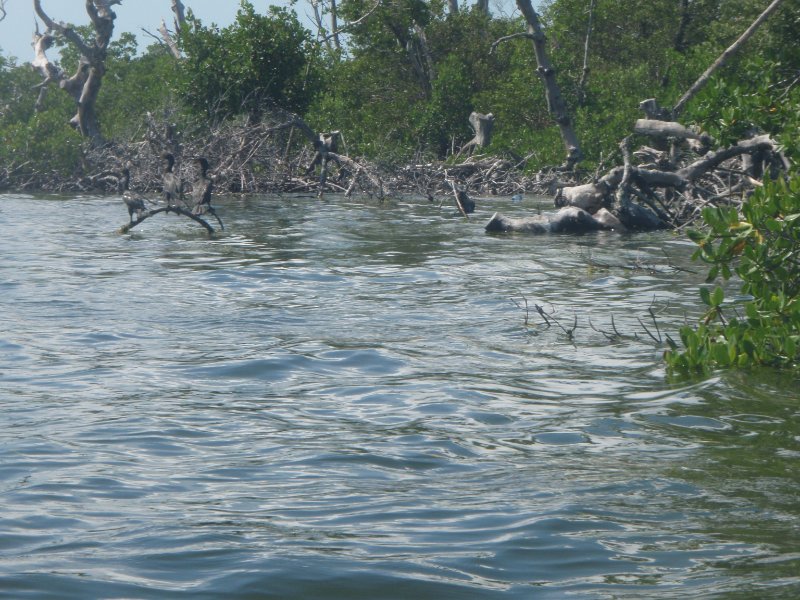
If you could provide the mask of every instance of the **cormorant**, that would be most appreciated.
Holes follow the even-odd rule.
[[[198,157],[193,160],[198,165],[199,173],[197,178],[192,185],[192,197],[194,204],[192,210],[192,214],[198,216],[209,214],[213,215],[219,223],[221,228],[224,229],[224,225],[211,204],[211,198],[213,186],[213,181],[208,175],[209,163],[205,157]]]
[[[175,160],[174,156],[170,153],[164,153],[162,156],[166,163],[162,177],[162,187],[164,196],[167,206],[167,213],[172,205],[176,205],[181,198],[182,194],[182,183],[179,177],[173,171]]]
[[[135,213],[138,220],[147,209],[142,197],[129,190],[130,176],[130,171],[127,165],[122,170],[121,189],[122,187],[122,198],[126,205],[129,213],[130,221],[131,223],[134,219],[133,217]]]
[[[210,203],[213,186],[213,182],[208,176],[209,163],[205,157],[198,157],[193,161],[198,164],[199,171],[199,175],[192,185],[192,199],[194,203],[192,213],[199,216],[208,213],[214,214],[214,210]]]

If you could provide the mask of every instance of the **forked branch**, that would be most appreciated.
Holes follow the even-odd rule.
[[[143,214],[136,219],[122,226],[119,230],[119,234],[125,234],[148,218],[162,212],[174,212],[189,218],[203,226],[211,236],[216,232],[210,224],[200,217],[194,214],[190,211],[182,207],[173,205],[169,207],[162,207],[144,212]],[[214,215],[222,226],[222,222],[215,213]]]

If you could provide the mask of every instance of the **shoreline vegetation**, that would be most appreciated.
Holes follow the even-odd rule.
[[[708,280],[741,278],[745,319],[715,290],[700,295],[710,311],[699,328],[681,331],[684,352],[672,340],[666,358],[675,369],[702,370],[711,366],[798,365],[800,350],[800,240],[797,231],[800,220],[800,0],[619,0],[548,0],[535,10],[530,0],[516,0],[517,17],[494,17],[483,0],[472,6],[419,0],[312,2],[316,33],[303,28],[295,12],[271,6],[264,15],[242,0],[235,23],[225,28],[203,25],[180,0],[172,0],[173,28],[162,23],[157,41],[141,55],[131,33],[114,36],[114,5],[126,0],[89,0],[85,4],[89,24],[76,26],[52,20],[41,0],[32,0],[38,17],[32,63],[19,65],[0,55],[0,190],[122,194],[128,167],[130,191],[156,197],[161,191],[161,156],[174,155],[178,177],[188,176],[191,162],[206,158],[215,193],[363,194],[380,200],[404,195],[453,204],[468,219],[476,197],[535,193],[552,197],[558,212],[551,218],[493,216],[486,231],[540,233],[602,229],[629,231],[663,229],[684,230],[699,246],[696,258],[712,264]]]
[[[779,144],[768,135],[758,135],[713,151],[711,138],[674,122],[646,119],[636,120],[635,131],[642,138],[649,135],[650,141],[631,153],[629,137],[620,145],[625,164],[604,173],[554,167],[532,172],[525,169],[527,159],[478,154],[461,159],[389,165],[339,154],[340,132],[315,134],[298,116],[275,107],[264,111],[261,123],[224,122],[202,136],[178,137],[174,123],[160,122],[148,113],[142,139],[128,143],[113,142],[94,147],[81,145],[81,173],[33,172],[24,164],[3,166],[0,189],[15,191],[69,192],[109,194],[122,193],[123,165],[131,166],[130,187],[143,194],[158,195],[161,190],[161,157],[166,150],[178,157],[177,170],[197,156],[205,156],[213,166],[212,174],[216,190],[230,194],[289,193],[325,193],[360,194],[378,198],[412,195],[442,202],[458,197],[457,189],[476,196],[550,195],[556,207],[574,206],[593,214],[601,208],[619,210],[634,197],[641,209],[649,209],[655,228],[679,228],[695,221],[705,206],[740,206],[767,175],[773,179],[792,168],[791,161],[782,153]],[[312,143],[291,144],[297,130]]]
[[[629,6],[606,7],[594,1],[552,0],[537,12],[528,0],[517,0],[520,18],[494,18],[485,6],[465,7],[452,0],[446,9],[415,0],[400,3],[411,14],[349,0],[337,6],[314,4],[332,19],[326,24],[318,13],[316,38],[300,24],[295,13],[273,7],[264,16],[243,0],[235,23],[225,29],[202,24],[180,0],[172,0],[173,28],[160,27],[160,41],[138,56],[135,38],[125,32],[114,40],[115,0],[86,2],[88,24],[77,27],[52,20],[41,0],[32,1],[45,30],[36,25],[31,66],[0,62],[5,105],[2,117],[4,149],[0,151],[0,190],[120,193],[123,165],[131,165],[130,189],[142,194],[159,194],[161,154],[174,154],[178,173],[197,156],[208,157],[217,193],[356,193],[377,197],[416,196],[439,202],[452,201],[466,215],[459,197],[539,194],[552,197],[556,207],[573,206],[594,216],[601,209],[612,212],[617,229],[681,228],[696,221],[705,206],[739,206],[768,176],[773,179],[791,170],[799,137],[783,119],[792,111],[785,101],[799,101],[796,64],[778,62],[788,51],[775,40],[755,39],[775,55],[772,61],[741,51],[761,27],[769,29],[765,36],[797,37],[768,18],[786,3],[781,17],[799,20],[800,0],[749,1],[734,14],[730,0],[676,3],[658,20]],[[507,80],[515,78],[528,89],[509,106]],[[648,91],[678,99],[672,108],[661,107],[657,98],[634,98]],[[623,14],[635,21],[622,27],[614,20]],[[659,79],[641,70],[667,68]],[[407,105],[397,106],[391,94],[404,95]],[[628,62],[635,46],[639,72]],[[494,108],[493,112],[478,112],[479,104]],[[622,82],[637,76],[635,87]],[[58,47],[61,60],[50,57]]]

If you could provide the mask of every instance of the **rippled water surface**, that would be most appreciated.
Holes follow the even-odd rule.
[[[7,598],[260,598],[340,599],[632,598],[795,598],[800,596],[800,438],[798,381],[772,374],[724,374],[699,381],[670,381],[656,339],[696,316],[701,267],[689,262],[690,246],[672,234],[503,237],[485,235],[483,225],[494,210],[531,213],[537,200],[528,197],[522,205],[483,200],[469,223],[438,206],[416,201],[387,204],[332,198],[265,197],[219,201],[226,232],[213,240],[189,220],[159,214],[124,236],[115,232],[128,216],[117,198],[0,196],[0,596]],[[536,304],[554,321],[547,328]]]

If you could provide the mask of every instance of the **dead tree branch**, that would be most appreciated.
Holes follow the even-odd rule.
[[[161,24],[158,30],[161,36],[161,40],[166,44],[174,58],[179,60],[183,58],[177,42],[176,35],[170,32],[167,27],[164,19],[162,19]],[[172,0],[173,23],[175,34],[180,31],[185,22],[185,8],[181,0]]]
[[[332,32],[322,38],[322,41],[326,42],[333,39],[337,48],[339,48],[339,44],[338,39],[340,35],[348,32],[349,30],[365,21],[368,18],[381,6],[383,0],[377,0],[374,6],[358,19],[351,21],[341,28],[334,28]],[[334,21],[332,17],[332,24]]]
[[[456,155],[457,158],[466,151],[477,147],[481,148],[489,146],[491,143],[495,117],[492,113],[484,114],[473,111],[468,118],[475,134],[473,138],[462,147]]]
[[[590,0],[588,21],[586,37],[585,36],[584,53],[583,66],[580,80],[579,80],[577,93],[579,106],[583,106],[585,103],[586,86],[590,69],[589,68],[589,55],[590,41],[593,28],[594,13],[596,0]]]
[[[459,191],[455,182],[451,180],[450,183],[454,197],[456,206],[464,217],[469,221],[469,216],[463,202],[461,196],[465,193]]]
[[[490,48],[489,54],[491,55],[495,52],[497,47],[502,43],[515,39],[522,38],[533,40],[536,38],[533,34],[526,32],[517,33],[502,37],[493,42]]]
[[[558,125],[567,154],[563,169],[570,172],[581,161],[583,156],[577,136],[572,126],[566,103],[563,98],[556,80],[556,72],[548,56],[546,49],[546,38],[537,13],[533,8],[530,0],[515,0],[527,23],[528,31],[533,40],[534,51],[538,65],[537,73],[544,83],[547,101],[548,109],[554,121]]]
[[[179,214],[187,217],[203,226],[211,236],[216,232],[210,224],[200,217],[194,214],[190,211],[180,206],[173,205],[168,207],[162,207],[144,212],[143,214],[136,219],[122,226],[118,231],[120,234],[124,234],[143,222],[150,217],[163,212],[170,212]],[[217,217],[218,220],[222,226],[221,220]]]
[[[720,56],[700,77],[680,99],[672,109],[672,115],[674,119],[681,113],[687,102],[693,98],[708,82],[713,74],[725,65],[729,58],[736,53],[739,49],[755,32],[768,17],[782,4],[783,0],[774,0],[739,38],[729,47]]]
[[[44,34],[40,34],[37,25],[34,40],[35,59],[33,64],[42,73],[44,80],[41,87],[57,82],[60,88],[71,96],[76,106],[76,115],[69,121],[84,137],[89,139],[94,146],[102,145],[101,130],[95,107],[105,71],[105,64],[108,48],[113,32],[116,15],[111,9],[112,5],[120,4],[122,0],[85,0],[85,9],[92,23],[95,35],[91,44],[87,44],[71,25],[55,22],[44,10],[40,0],[33,0],[35,12],[48,28]],[[53,66],[45,55],[53,41],[52,34],[60,35],[79,52],[80,56],[76,72],[69,78],[60,70]],[[36,106],[41,107],[43,89]]]

